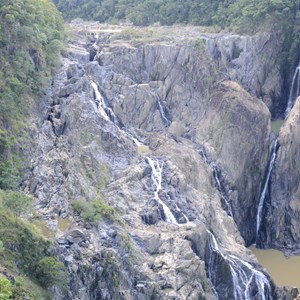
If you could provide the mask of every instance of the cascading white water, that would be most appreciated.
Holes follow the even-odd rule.
[[[218,172],[216,166],[213,164],[211,164],[212,170],[213,168],[213,174],[215,179],[216,185],[217,183],[217,188],[220,193],[221,197],[221,200],[223,200],[223,205],[225,210],[231,218],[232,216],[233,218],[233,213],[231,205],[229,202],[221,184],[220,180],[218,176]]]
[[[189,220],[187,216],[179,209],[178,205],[174,202],[175,207],[177,211],[177,212],[181,213],[184,218],[186,223],[189,223]]]
[[[171,122],[166,116],[164,108],[158,96],[157,97],[157,102],[159,110],[160,111],[161,117],[166,125],[169,125]]]
[[[261,225],[262,215],[263,208],[267,190],[269,185],[269,182],[272,170],[274,166],[277,154],[278,142],[278,137],[275,141],[274,146],[272,152],[271,158],[269,163],[268,170],[264,186],[259,199],[259,203],[257,211],[256,226],[256,239],[257,239],[259,231]]]
[[[164,212],[166,220],[166,222],[172,223],[174,224],[178,224],[176,219],[171,211],[167,205],[160,199],[159,194],[159,193],[162,189],[162,180],[163,162],[160,164],[158,160],[154,160],[147,156],[147,160],[152,170],[151,178],[152,178],[154,194],[154,198],[162,205]]]
[[[299,64],[294,73],[291,87],[288,101],[285,113],[286,118],[287,116],[293,107],[296,99],[299,95],[300,81],[300,66]]]
[[[147,157],[148,162],[152,169],[152,173],[151,177],[153,182],[154,188],[154,196],[157,201],[162,205],[167,222],[175,224],[179,224],[173,214],[166,204],[160,199],[158,194],[162,187],[161,184],[162,177],[163,163],[160,165],[158,160],[152,160],[151,158]],[[94,81],[91,80],[91,84],[95,93],[96,100],[99,102],[98,109],[102,117],[107,121],[112,121],[119,129],[121,131],[128,137],[138,146],[142,146],[143,144],[135,138],[128,132],[121,128],[120,127],[117,118],[111,108],[106,105],[97,85]],[[175,202],[174,202],[176,210],[183,215],[187,224],[189,221],[185,214],[183,214]],[[166,121],[170,122],[167,118]],[[161,106],[162,112],[163,110]]]
[[[215,180],[217,187],[218,190],[221,196],[222,205],[225,210],[230,217],[233,217],[233,212],[231,204],[227,198],[226,194],[224,191],[224,189],[221,184],[218,174],[217,165],[213,162],[209,162],[209,161],[204,150],[205,149],[201,149],[200,148],[199,153],[207,164],[209,165],[212,170],[213,176]]]
[[[107,106],[101,94],[97,85],[94,81],[91,80],[91,84],[95,93],[96,99],[97,100],[99,101],[98,109],[100,113],[106,120],[110,120],[116,125],[119,127],[119,123],[116,116],[113,111],[109,106]]]
[[[104,100],[98,88],[97,84],[93,81],[91,79],[91,85],[94,91],[96,100],[99,102],[98,106],[98,110],[100,114],[105,120],[109,121],[110,119],[105,110],[106,105],[105,104]]]
[[[232,278],[234,299],[237,300],[249,300],[253,299],[251,291],[251,286],[255,291],[254,283],[257,288],[257,295],[255,299],[263,300],[267,300],[271,299],[271,287],[268,279],[264,273],[255,269],[249,262],[245,261],[238,257],[234,255],[226,255],[222,253],[214,236],[210,231],[207,231],[209,235],[209,248],[210,254],[208,266],[208,275],[214,285],[214,281],[219,275],[215,273],[216,269],[214,265],[214,261],[219,262],[215,255],[221,256],[229,265]]]
[[[98,103],[98,110],[100,114],[106,121],[110,121],[114,123],[118,128],[121,131],[138,146],[141,146],[142,144],[128,132],[121,128],[117,118],[112,109],[106,105],[106,104],[100,92],[97,84],[92,80],[90,80],[92,88],[93,88],[95,95],[95,97]]]
[[[231,266],[235,273],[235,279],[237,288],[235,294],[235,299],[241,299],[250,300],[252,299],[251,292],[251,285],[254,281],[258,289],[259,297],[258,299],[262,300],[266,300],[270,298],[271,292],[271,287],[268,279],[265,274],[253,268],[251,264],[233,255],[229,255],[226,259],[230,262],[230,266]]]

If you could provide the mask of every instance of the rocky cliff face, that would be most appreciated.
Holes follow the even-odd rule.
[[[221,70],[225,73],[233,80],[239,82],[249,93],[262,100],[268,107],[271,112],[275,115],[282,115],[284,111],[284,105],[281,98],[281,91],[283,82],[281,78],[279,60],[280,62],[280,53],[279,49],[283,48],[284,36],[281,32],[273,30],[267,33],[259,34],[252,36],[243,36],[228,34],[217,36],[213,39],[208,39],[208,46],[213,56],[218,62]]]
[[[276,299],[278,292],[245,246],[254,240],[257,203],[269,152],[270,138],[270,114],[265,104],[250,94],[238,83],[229,79],[209,50],[209,43],[199,37],[198,33],[187,30],[185,38],[178,38],[177,32],[159,36],[141,37],[135,32],[135,39],[126,31],[114,34],[105,32],[92,47],[98,49],[94,61],[89,62],[90,54],[78,43],[69,47],[67,56],[62,59],[62,68],[54,78],[45,99],[45,110],[32,131],[36,137],[37,149],[32,156],[32,167],[24,182],[24,189],[35,196],[39,210],[56,233],[57,254],[69,269],[69,285],[67,294],[55,289],[56,299],[219,299],[240,298],[244,290],[255,299]],[[77,200],[93,203],[96,198],[115,209],[112,215],[103,215],[97,226],[87,225],[71,206]],[[57,224],[60,217],[67,219],[71,224],[69,230],[61,230]],[[243,50],[253,54],[259,46],[253,42],[255,47]],[[236,269],[248,275],[241,280]],[[239,39],[232,38],[230,43],[239,43]]]
[[[211,55],[203,43],[199,46],[195,40],[189,41],[190,46],[185,46],[183,42],[172,41],[171,43],[141,44],[136,47],[125,46],[117,40],[113,39],[106,44],[102,44],[95,59],[99,62],[99,66],[95,64],[93,74],[100,74],[109,68],[110,72],[101,82],[102,91],[119,119],[126,128],[138,128],[148,131],[164,131],[176,139],[183,138],[191,140],[197,148],[203,148],[209,157],[210,161],[214,161],[219,167],[229,201],[233,211],[234,217],[247,244],[253,242],[254,238],[253,221],[256,215],[256,203],[268,157],[270,129],[269,121],[270,117],[268,110],[262,102],[250,96],[238,83],[227,80],[227,76],[223,77],[217,61],[212,60]],[[265,45],[266,41],[258,39],[256,44],[252,39],[253,47],[246,48],[246,42],[240,46],[245,45],[245,57],[253,56],[259,46]],[[237,43],[243,38],[234,37],[215,40],[226,49],[225,45]],[[167,119],[162,118],[159,105],[163,106]],[[239,70],[241,79],[246,78],[246,74]],[[260,61],[253,65],[258,66]]]
[[[270,189],[270,197],[267,207],[266,217],[264,229],[264,237],[262,243],[263,247],[272,247],[281,249],[287,252],[299,253],[300,238],[299,233],[300,218],[299,211],[299,197],[300,193],[299,186],[300,171],[299,166],[300,157],[299,146],[300,122],[299,114],[300,106],[300,98],[298,98],[286,121],[280,131],[279,138],[280,147],[278,153],[275,169],[273,173]]]

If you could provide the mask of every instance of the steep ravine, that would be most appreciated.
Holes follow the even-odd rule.
[[[267,201],[261,246],[265,248],[276,248],[282,250],[288,254],[299,254],[300,250],[299,221],[300,223],[299,206],[299,177],[300,179],[299,168],[300,154],[299,147],[300,121],[299,116],[300,102],[298,98],[280,131],[279,137],[280,145],[277,156],[275,168],[272,174],[268,201]]]
[[[155,37],[145,41],[128,38],[125,33],[100,33],[96,42],[97,52],[94,62],[89,62],[90,57],[84,36],[78,35],[62,60],[62,66],[45,96],[45,108],[31,129],[36,138],[37,149],[32,156],[32,167],[24,182],[24,189],[36,198],[38,209],[57,234],[57,254],[67,267],[69,274],[69,284],[67,294],[54,289],[55,299],[223,299],[292,299],[290,293],[277,289],[246,246],[254,241],[256,232],[255,222],[260,191],[271,148],[270,114],[266,105],[253,94],[249,94],[220,64],[212,54],[210,43],[205,41],[197,30],[180,39],[170,30],[168,37]],[[77,200],[91,201],[99,198],[116,210],[112,217],[104,216],[96,227],[86,226],[72,208],[72,203]],[[257,50],[273,39],[250,38],[253,48],[247,41],[239,44],[243,37],[212,37],[208,40],[218,41],[220,49],[231,43],[237,43],[246,57],[255,56]],[[57,230],[57,216],[69,219],[73,225],[67,232]],[[264,67],[259,59],[255,68],[271,68],[267,59]],[[224,194],[232,213],[224,208]],[[272,82],[267,74],[264,82]],[[216,180],[216,169],[218,174],[219,186]],[[236,52],[232,60],[238,59]]]

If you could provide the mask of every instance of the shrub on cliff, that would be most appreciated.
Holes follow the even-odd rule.
[[[75,213],[79,214],[86,223],[95,226],[98,224],[102,217],[106,217],[110,219],[112,219],[115,213],[115,212],[114,208],[106,204],[101,200],[100,199],[96,199],[94,200],[89,202],[82,200],[80,200],[74,201],[72,205],[75,212]]]
[[[3,300],[7,300],[12,299],[11,297],[13,293],[13,286],[11,282],[4,276],[0,274],[0,299]]]
[[[11,212],[16,218],[23,214],[30,213],[33,209],[33,198],[25,194],[20,192],[10,191],[6,191],[3,196],[3,206]]]
[[[0,257],[0,271],[4,265],[9,275],[13,274],[16,284],[13,288],[13,294],[11,299],[50,299],[49,294],[45,289],[55,284],[64,289],[67,279],[66,270],[63,264],[57,261],[52,252],[51,247],[51,242],[45,239],[36,228],[29,223],[20,218],[16,223],[14,217],[0,205],[0,235],[3,248]],[[19,273],[20,276],[14,275]]]
[[[54,285],[58,285],[63,288],[66,286],[67,282],[67,275],[66,270],[63,263],[62,262],[58,262],[54,257],[44,257],[38,262],[36,270],[36,277],[41,285],[46,288],[52,287]]]

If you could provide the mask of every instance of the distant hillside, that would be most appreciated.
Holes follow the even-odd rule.
[[[196,25],[210,26],[215,25],[223,27],[233,27],[245,31],[256,31],[262,25],[274,23],[294,23],[298,17],[300,1],[286,0],[263,0],[258,2],[255,0],[231,0],[227,1],[217,0],[189,0],[185,1],[177,0],[86,0],[53,0],[57,5],[58,9],[62,11],[65,18],[70,20],[78,17],[90,20],[96,20],[102,22],[107,22],[119,20],[125,20],[133,22],[136,25],[140,25],[144,26],[152,23],[159,22],[163,25],[171,25],[177,23],[190,23]]]
[[[289,68],[289,63],[295,64],[299,60],[298,49],[300,38],[300,24],[299,20],[300,16],[300,0],[264,0],[260,1],[252,0],[189,0],[185,1],[179,0],[66,0],[53,0],[66,19],[69,20],[76,18],[81,18],[87,20],[93,20],[101,22],[109,22],[113,23],[122,21],[127,21],[131,22],[135,25],[144,26],[158,22],[162,25],[170,25],[178,23],[205,26],[215,26],[221,29],[226,28],[241,33],[252,33],[272,27],[284,31],[286,36],[286,48],[283,54],[283,58],[281,63],[285,68]]]

